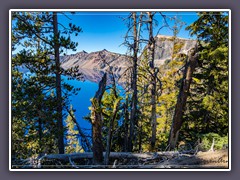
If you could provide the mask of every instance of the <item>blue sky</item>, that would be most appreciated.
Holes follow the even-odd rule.
[[[68,13],[70,12],[65,12],[65,15],[58,13],[58,21],[65,26],[68,26],[69,23],[71,23],[82,28],[83,32],[78,34],[78,36],[71,35],[71,39],[75,42],[79,42],[78,43],[77,51],[73,51],[69,50],[65,51],[66,54],[74,54],[80,51],[84,50],[88,52],[100,51],[101,50],[106,49],[109,51],[124,54],[127,52],[127,47],[122,44],[127,31],[127,27],[123,19],[129,15],[129,12],[77,12],[74,14]],[[189,37],[189,32],[185,30],[185,27],[189,25],[195,21],[198,17],[196,12],[177,12],[161,12],[169,18],[175,16],[187,24],[182,28],[178,35],[179,37],[188,38],[196,38],[194,37]],[[154,16],[159,23],[159,27],[155,27],[155,36],[158,30],[163,24],[163,17],[158,13]],[[173,32],[168,28],[164,28],[158,33],[164,35],[173,35]],[[23,49],[20,45],[14,52],[15,53]],[[173,22],[169,20],[168,22],[171,27]],[[147,35],[145,32],[145,36],[147,39]],[[58,28],[61,29],[61,26]]]
[[[88,52],[98,51],[104,49],[114,52],[125,54],[128,48],[123,45],[121,45],[124,41],[124,37],[127,31],[127,28],[122,18],[127,17],[128,12],[77,12],[73,15],[69,13],[66,13],[70,19],[63,15],[59,15],[58,19],[60,23],[66,25],[71,22],[71,23],[81,27],[83,31],[77,37],[71,36],[72,40],[78,43],[77,52],[84,50]],[[197,16],[195,12],[162,12],[169,17],[176,16],[186,23],[186,24],[177,36],[185,38],[189,38],[189,32],[185,31],[185,27],[189,25],[197,19]],[[158,33],[164,35],[173,35],[172,31],[167,28],[164,28]],[[159,27],[163,24],[162,16],[156,14],[156,18],[159,22]],[[65,53],[70,54],[76,53],[69,50]],[[173,22],[169,21],[169,25],[173,25]],[[160,28],[156,27],[155,33]]]

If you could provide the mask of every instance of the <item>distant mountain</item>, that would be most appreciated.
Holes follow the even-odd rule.
[[[103,72],[111,68],[115,74],[122,74],[130,65],[131,67],[131,62],[130,57],[125,55],[107,51],[106,49],[101,50],[103,51],[99,51],[88,53],[86,51],[82,51],[75,54],[63,56],[61,58],[62,66],[65,70],[72,67],[78,65],[80,70],[85,72],[89,71],[90,72],[96,71]],[[155,38],[156,42],[155,53],[155,66],[159,66],[167,60],[171,60],[172,56],[174,43],[173,41],[173,37],[171,36],[157,35]],[[178,54],[186,54],[192,48],[193,48],[197,41],[194,40],[179,38],[176,39],[177,45],[174,51]],[[140,55],[140,59],[144,59],[141,57]]]
[[[65,69],[73,67],[78,65],[80,69],[86,69],[100,71],[105,71],[110,68],[113,72],[117,74],[121,74],[126,68],[130,66],[130,61],[128,56],[112,52],[110,52],[105,49],[101,50],[103,51],[98,51],[89,53],[82,51],[78,53],[61,57],[62,67]]]
[[[80,71],[83,75],[85,80],[89,80],[89,81],[98,83],[102,78],[104,74],[104,71],[95,70],[89,69],[79,69],[79,73]],[[125,80],[124,79],[124,78],[119,79],[121,75],[122,74],[116,73],[113,74],[115,79],[119,85],[123,85]],[[110,74],[108,74],[107,83],[108,84],[112,82],[112,75]]]

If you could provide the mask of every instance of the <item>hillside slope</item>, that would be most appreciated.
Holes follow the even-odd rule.
[[[105,49],[101,50],[103,51],[99,51],[88,53],[86,51],[82,51],[75,54],[63,56],[61,58],[63,68],[66,69],[70,68],[74,66],[79,66],[79,69],[91,70],[98,71],[105,71],[110,68],[116,74],[121,74],[131,65],[131,61],[129,56],[108,51]],[[197,41],[188,39],[178,38],[175,41],[175,48],[174,45],[173,36],[168,36],[158,35],[154,38],[156,39],[155,56],[155,66],[159,66],[167,60],[171,60],[174,47],[177,54],[186,54],[192,48],[193,48]]]

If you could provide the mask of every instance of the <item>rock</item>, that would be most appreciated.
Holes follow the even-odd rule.
[[[105,72],[110,70],[114,73],[121,75],[126,69],[132,65],[131,60],[129,56],[108,51],[105,49],[101,50],[103,51],[99,51],[88,53],[86,51],[82,51],[75,54],[63,56],[61,57],[62,67],[66,69],[76,66],[79,66],[79,69],[93,70],[97,71],[101,71]],[[171,36],[158,35],[155,37],[156,41],[155,54],[155,58],[154,62],[156,67],[162,65],[166,60],[171,61],[173,52],[173,47],[175,48],[174,53],[178,55],[186,55],[189,50],[193,48],[197,41],[188,39],[178,38],[175,39],[175,47],[174,44],[174,38]],[[140,59],[139,63],[145,58],[141,54],[139,58]]]

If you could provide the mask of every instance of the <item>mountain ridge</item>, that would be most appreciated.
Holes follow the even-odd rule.
[[[74,54],[63,56],[61,57],[62,67],[65,69],[67,69],[77,65],[81,69],[86,69],[100,71],[105,71],[110,70],[114,73],[119,74],[123,73],[132,64],[130,59],[131,57],[124,54],[114,53],[116,52],[111,52],[105,49],[99,51],[91,52],[89,53],[83,50]],[[159,66],[163,64],[167,60],[172,60],[173,51],[178,54],[187,54],[189,50],[193,48],[196,44],[196,40],[187,39],[183,38],[176,37],[163,35],[156,35],[155,38],[156,45],[155,46],[155,61],[154,59],[155,66]],[[141,53],[140,58],[141,59],[142,54]],[[143,50],[147,48],[145,47]]]

